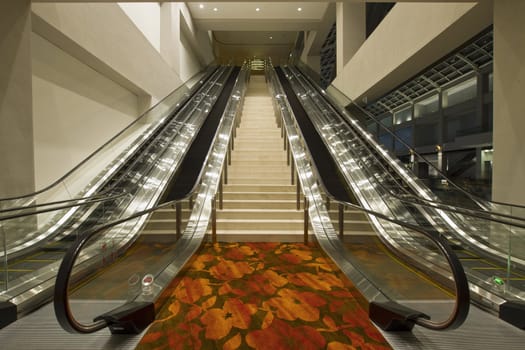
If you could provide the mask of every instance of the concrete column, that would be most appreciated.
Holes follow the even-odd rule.
[[[525,205],[525,156],[525,101],[523,97],[525,90],[525,70],[522,65],[525,60],[525,33],[523,25],[523,18],[525,18],[525,2],[518,0],[499,0],[494,2],[494,86],[493,97],[494,119],[493,141],[494,147],[493,170],[493,200]]]
[[[354,3],[338,2],[336,8],[336,31],[337,75],[342,73],[345,64],[349,61],[362,45],[366,38],[366,3]]]
[[[31,35],[31,0],[21,0],[19,1],[6,1],[0,2],[0,162],[2,170],[0,174],[0,197],[19,195],[34,192],[34,171],[32,105],[32,83],[30,43]]]
[[[178,74],[180,70],[179,43],[180,43],[180,14],[179,5],[174,3],[166,2],[161,4],[160,53],[163,58],[174,71]]]

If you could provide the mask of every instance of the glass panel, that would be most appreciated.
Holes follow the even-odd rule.
[[[385,146],[388,149],[392,150],[393,148],[393,143],[392,145],[393,140],[393,136],[390,134],[384,134],[379,136],[379,142]]]
[[[414,127],[410,126],[409,127],[401,128],[395,131],[396,136],[397,136],[404,142],[409,145],[413,144],[412,143],[413,128]],[[408,148],[402,144],[402,143],[397,140],[395,142],[395,148],[396,152],[408,152]]]
[[[476,97],[477,95],[477,77],[472,78],[452,87],[448,89],[443,92],[443,106],[444,108],[452,106],[467,101]]]
[[[180,207],[182,221],[177,225],[177,207],[163,207],[151,213],[125,222],[96,234],[84,247],[82,255],[77,260],[72,275],[79,277],[75,283],[70,284],[69,289],[71,308],[75,318],[86,324],[91,323],[93,318],[118,306],[127,301],[131,301],[139,297],[143,300],[153,300],[159,293],[159,285],[154,283],[158,276],[174,259],[172,252],[178,241],[177,231],[184,232],[191,211],[189,200],[185,200]],[[140,230],[140,234],[136,240],[130,238],[135,236],[129,233]]]
[[[391,127],[393,125],[392,120],[392,115],[389,115],[381,119],[381,123],[385,126],[387,127]]]
[[[395,112],[394,117],[394,122],[396,125],[407,122],[411,120],[412,120],[412,111],[411,107]]]
[[[432,96],[421,101],[415,103],[414,110],[414,114],[415,118],[419,118],[426,115],[437,112],[439,109],[439,94],[438,96],[437,94]]]
[[[491,92],[493,91],[493,72],[490,72],[488,75],[488,91]]]
[[[360,211],[349,207],[344,208],[343,215],[339,215],[337,206],[333,205],[330,214],[334,227],[339,234],[341,226],[338,218],[343,217],[343,233],[341,237],[352,264],[362,273],[365,278],[386,295],[394,300],[433,301],[431,309],[425,311],[435,320],[441,321],[452,312],[454,304],[453,285],[440,275],[450,275],[450,269],[444,257],[431,240],[419,233],[390,222],[379,220]],[[373,225],[374,220],[379,223],[386,229],[389,238],[384,238],[376,234]]]
[[[371,123],[367,125],[367,129],[372,135],[376,136],[377,134],[377,124],[375,122],[371,122]]]

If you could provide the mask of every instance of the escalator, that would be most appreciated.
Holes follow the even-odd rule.
[[[332,257],[369,300],[381,300],[381,295],[385,293],[402,304],[432,316],[431,319],[444,319],[456,306],[451,305],[450,298],[454,293],[454,288],[439,276],[442,265],[437,263],[433,271],[422,269],[414,262],[408,264],[401,251],[391,250],[379,234],[375,237],[370,235],[355,235],[351,227],[346,227],[338,232],[327,233],[325,237],[317,237],[319,242],[329,241],[325,249],[332,252]],[[447,349],[454,347],[469,349],[501,347],[517,349],[521,346],[522,335],[519,329],[498,321],[495,317],[476,308],[470,308],[470,313],[460,331],[437,333],[427,333],[424,329],[416,327],[412,332],[414,336],[406,337],[382,332],[394,348],[429,349]],[[320,164],[326,165],[325,159],[332,157],[323,141],[318,137],[311,140],[306,137],[308,126],[297,121],[297,129],[300,129],[311,153],[313,163],[317,164],[317,159],[321,160]],[[371,221],[376,219],[385,223],[385,218],[380,214],[355,205],[338,203],[337,199],[326,193],[322,200],[329,206],[339,206],[340,212],[339,218],[330,220],[334,228],[339,227],[347,209],[357,209],[368,214]],[[295,104],[294,117],[305,113],[296,97],[302,96],[293,92],[285,76],[281,74],[283,86],[288,85],[288,96],[291,107]],[[348,187],[344,178],[336,173],[325,172],[317,166],[311,172],[343,180],[336,188],[336,194]],[[397,229],[414,234],[413,228],[420,233],[418,226],[412,227],[403,222],[398,222]],[[414,249],[422,261],[425,257],[425,247]],[[313,226],[326,225],[328,213]],[[322,188],[325,178],[321,177],[322,181],[310,186]],[[283,92],[277,91],[275,95],[278,101],[283,98]],[[305,179],[311,177],[308,171],[304,175]],[[304,156],[299,151],[299,159]],[[340,249],[343,244],[347,249]],[[339,255],[341,259],[333,258]],[[298,139],[302,137],[291,136]]]
[[[191,99],[181,101],[153,127],[147,128],[141,144],[132,144],[124,155],[114,161],[106,175],[96,177],[90,184],[97,183],[84,192],[94,194],[91,198],[79,200],[79,204],[62,205],[62,209],[51,209],[39,211],[34,207],[32,216],[25,213],[1,217],[2,231],[13,235],[28,231],[27,226],[16,226],[22,221],[36,223],[37,230],[31,234],[35,239],[22,241],[8,240],[5,258],[6,263],[2,272],[3,290],[0,295],[5,305],[15,307],[18,314],[24,314],[49,299],[59,263],[68,247],[79,240],[82,233],[102,226],[108,222],[151,207],[162,201],[161,195],[167,197],[175,190],[188,191],[187,185],[201,170],[204,157],[202,146],[210,142],[210,131],[216,128],[220,118],[214,110],[224,108],[224,101],[228,99],[233,84],[238,74],[238,68],[220,67],[209,76],[199,89],[195,90]],[[84,259],[100,259],[104,263],[112,260],[137,240],[136,231],[110,233],[100,241],[91,242],[91,251]],[[201,159],[197,166],[189,166],[194,158]],[[171,215],[168,209],[158,215]],[[182,208],[178,207],[174,211],[177,216]],[[144,225],[144,219],[138,225]]]
[[[439,201],[418,200],[415,193],[424,198],[433,198],[420,182],[412,177],[403,177],[394,169],[398,164],[393,162],[385,166],[386,151],[382,150],[371,152],[366,136],[361,137],[356,133],[358,123],[355,119],[348,122],[337,116],[335,109],[328,104],[322,94],[307,86],[308,82],[298,73],[285,69],[286,73],[280,71],[281,78],[288,78],[293,88],[288,95],[298,96],[315,125],[315,129],[321,135],[331,154],[338,162],[347,183],[360,202],[361,206],[391,215],[447,238],[468,271],[469,281],[475,285],[473,298],[486,308],[500,313],[509,307],[518,311],[522,308],[524,271],[521,257],[524,251],[520,246],[519,233],[523,231],[523,225],[516,218],[505,221],[498,216],[465,209],[439,205]],[[392,249],[400,248],[410,250],[410,246],[419,243],[408,235],[396,233],[387,233],[385,228],[376,227],[383,236],[382,240],[389,244]],[[504,243],[511,243],[505,239],[515,234],[518,239],[513,240],[513,256],[506,254]],[[410,258],[406,258],[409,262],[422,263],[415,251]],[[430,257],[426,262],[426,269],[431,272],[435,265]],[[499,235],[504,239],[493,239]]]

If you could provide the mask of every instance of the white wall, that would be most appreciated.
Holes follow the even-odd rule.
[[[115,81],[138,94],[148,95],[155,99],[161,99],[183,83],[180,78],[170,67],[118,4],[114,3],[32,3],[34,31],[56,45]]]
[[[523,20],[525,16],[525,1],[499,0],[494,2],[494,70],[493,111],[494,118],[493,141],[494,145],[493,182],[493,200],[525,205],[525,187],[523,183],[525,176],[525,143],[524,139],[525,125],[525,99],[523,98],[525,90],[525,34]],[[525,210],[511,213],[515,215],[524,215]]]
[[[43,188],[62,176],[135,119],[137,115],[137,96],[60,49],[38,35],[33,34],[31,39],[33,78],[33,115],[35,170],[35,181],[37,189]]]
[[[144,35],[157,51],[160,52],[160,3],[119,3],[119,5],[130,18],[137,27]]]
[[[397,3],[372,34],[344,67],[342,74],[338,74],[333,85],[350,98],[358,101],[365,96],[369,101],[378,97],[392,89],[459,46],[487,27],[492,23],[492,2],[481,2],[479,3]]]
[[[194,26],[190,13],[185,3],[174,3],[166,2],[161,5],[161,35],[160,52],[165,61],[178,73],[182,80],[186,80],[198,72],[214,60],[210,37],[206,32],[198,32]]]
[[[180,62],[179,75],[184,81],[190,78],[197,73],[202,69],[202,67],[197,56],[193,51],[191,47],[190,40],[192,39],[187,39],[185,34],[181,33],[179,50]]]
[[[0,163],[2,167],[0,174],[0,198],[15,196],[33,192],[34,188],[33,174],[32,115],[31,92],[31,66],[30,47],[31,25],[30,0],[12,2],[0,1]]]

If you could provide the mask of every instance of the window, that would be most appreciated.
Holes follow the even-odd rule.
[[[436,94],[434,95],[429,97],[425,99],[415,103],[414,111],[415,117],[415,118],[419,118],[425,115],[429,115],[429,114],[437,112],[439,109],[439,96],[440,95]]]
[[[472,99],[477,96],[477,78],[473,77],[448,89],[443,92],[443,106],[444,108],[452,106]]]
[[[397,125],[412,120],[412,111],[411,107],[398,111],[394,113],[394,123]]]

